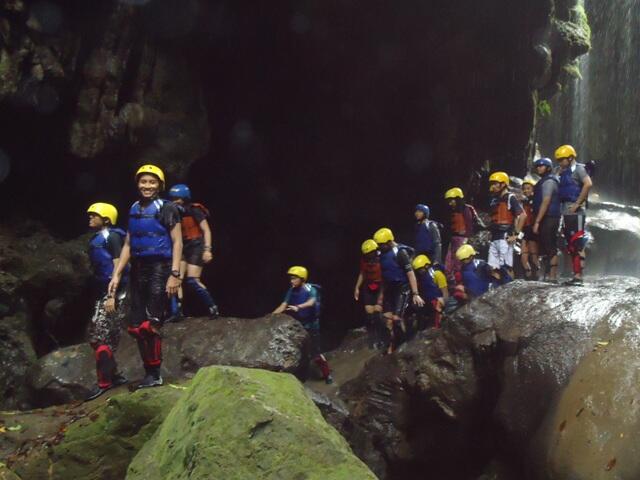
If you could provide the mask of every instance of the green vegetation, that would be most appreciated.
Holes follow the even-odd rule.
[[[552,112],[552,109],[550,103],[546,100],[541,100],[537,102],[537,112],[538,116],[542,118],[546,118],[550,116]]]

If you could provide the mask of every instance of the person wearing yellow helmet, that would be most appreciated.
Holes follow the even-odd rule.
[[[372,239],[367,239],[362,243],[361,248],[360,270],[357,279],[354,290],[354,298],[356,302],[362,300],[364,307],[366,318],[365,324],[368,334],[369,349],[380,348],[381,337],[380,334],[383,295],[382,290],[382,275],[380,261],[380,253],[378,249],[378,244]]]
[[[514,245],[523,227],[526,217],[524,210],[514,194],[509,191],[510,178],[506,172],[493,172],[489,178],[489,189],[491,196],[490,204],[491,222],[489,229],[491,233],[491,241],[489,247],[488,263],[491,267],[497,280],[504,284],[513,279],[513,271]]]
[[[171,298],[176,296],[181,283],[180,274],[180,262],[182,255],[182,239],[180,214],[175,204],[159,199],[159,193],[164,187],[165,179],[164,174],[159,167],[152,165],[142,165],[135,175],[139,198],[130,208],[128,230],[119,261],[114,271],[109,287],[109,295],[115,294],[126,266],[131,259],[130,285],[131,305],[128,333],[136,339],[145,370],[145,376],[137,388],[142,388],[158,386],[164,383],[159,371],[162,361],[160,329],[167,318]]]
[[[526,217],[522,232],[522,245],[520,257],[526,280],[537,280],[538,272],[540,268],[538,256],[538,235],[532,231],[535,220],[535,215],[533,209],[534,201],[534,188],[537,182],[532,176],[527,176],[523,179],[522,188],[522,204]]]
[[[571,145],[563,145],[556,150],[555,156],[560,168],[560,174],[559,195],[561,204],[563,231],[567,246],[567,251],[572,258],[573,278],[565,284],[574,285],[582,285],[583,281],[582,273],[584,268],[586,257],[585,249],[588,239],[585,229],[586,219],[586,205],[589,192],[593,185],[591,178],[583,163],[577,163],[577,153]]]
[[[272,313],[277,314],[286,313],[300,322],[310,335],[312,355],[314,361],[319,368],[326,383],[329,384],[333,382],[330,366],[322,352],[320,330],[320,309],[321,305],[319,285],[307,283],[308,277],[308,270],[303,266],[291,266],[288,271],[290,286],[282,302]]]
[[[97,383],[90,391],[85,400],[92,400],[113,387],[123,384],[127,381],[117,368],[114,355],[120,340],[123,320],[126,312],[123,304],[126,296],[127,271],[116,294],[108,296],[107,291],[114,269],[120,258],[126,232],[116,227],[118,214],[117,209],[111,204],[99,202],[90,205],[87,211],[89,219],[89,226],[94,232],[89,242],[88,253],[93,272],[91,284],[91,293],[94,304],[93,314],[90,322],[88,335],[90,344],[94,351],[96,362]],[[118,303],[116,309],[116,298]]]
[[[483,260],[476,259],[477,252],[471,245],[465,244],[459,248],[456,254],[457,258],[462,262],[462,268],[460,274],[460,283],[456,288],[454,296],[458,301],[463,302],[468,301],[481,295],[490,289],[495,281],[492,270],[488,263]]]
[[[416,277],[411,264],[411,259],[413,255],[413,249],[405,245],[396,243],[393,233],[389,228],[383,227],[376,231],[373,238],[378,245],[381,253],[380,258],[384,293],[383,310],[387,328],[387,353],[392,353],[404,339],[406,332],[406,326],[404,320],[404,313],[410,302],[417,307],[423,307],[425,302],[419,295]]]
[[[458,187],[454,187],[447,190],[444,197],[450,209],[450,219],[448,232],[450,239],[445,259],[445,273],[450,282],[454,281],[456,273],[460,271],[461,264],[457,259],[455,254],[458,248],[467,242],[468,238],[474,234],[474,231],[486,228],[473,206],[465,202],[464,194],[462,189]]]
[[[441,326],[442,312],[446,301],[448,297],[448,283],[441,267],[435,267],[427,255],[419,255],[412,261],[412,266],[415,272],[417,280],[420,295],[429,305],[430,315],[433,319],[434,326],[437,330]],[[425,318],[421,309],[417,309],[419,315],[418,330],[422,330],[427,326],[421,321]]]

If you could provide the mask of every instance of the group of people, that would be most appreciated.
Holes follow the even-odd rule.
[[[514,279],[514,254],[518,251],[526,279],[558,283],[559,232],[563,231],[567,252],[571,259],[573,275],[566,285],[582,285],[588,238],[585,228],[586,204],[593,181],[584,165],[577,162],[577,153],[571,145],[564,145],[555,150],[556,168],[550,158],[537,158],[533,164],[534,172],[523,179],[521,194],[511,190],[510,177],[506,172],[494,172],[489,176],[490,222],[486,226],[473,206],[466,203],[463,191],[460,187],[449,188],[444,195],[450,209],[449,244],[443,264],[440,224],[430,219],[430,208],[421,203],[415,207],[416,229],[413,248],[396,242],[392,231],[385,227],[375,232],[373,238],[365,240],[361,246],[362,256],[353,297],[364,305],[370,347],[390,353],[413,331],[423,329],[430,323],[436,328],[440,328],[443,312],[482,294],[494,286],[506,284]],[[478,252],[468,241],[477,230],[489,230],[490,240],[487,262],[478,258]]]

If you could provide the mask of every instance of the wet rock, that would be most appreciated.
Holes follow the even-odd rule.
[[[186,393],[175,405],[153,437],[130,463],[126,479],[131,480],[152,478],[163,479],[257,478],[276,479],[375,479],[374,475],[351,451],[345,440],[323,420],[321,414],[305,394],[302,386],[293,376],[260,370],[228,367],[209,367],[199,371]]]
[[[230,365],[257,368],[292,373],[302,377],[306,372],[308,357],[307,348],[308,336],[300,324],[287,315],[274,315],[256,319],[220,318],[213,320],[202,318],[189,318],[180,323],[169,323],[163,329],[163,357],[162,374],[167,380],[192,377],[199,368],[210,365]],[[95,381],[95,361],[92,349],[85,343],[57,350],[41,358],[31,374],[31,385],[38,395],[46,404],[65,403],[84,398]],[[126,377],[132,380],[142,378],[143,370],[137,346],[133,339],[125,334],[116,353],[116,359],[120,369]]]
[[[519,478],[601,478],[605,471],[625,465],[621,478],[634,478],[640,475],[633,453],[634,446],[622,440],[640,429],[634,399],[639,393],[635,379],[640,360],[637,338],[640,333],[640,300],[636,299],[640,280],[624,277],[607,277],[579,287],[559,287],[533,282],[518,281],[489,293],[461,309],[446,321],[442,332],[424,332],[392,356],[372,358],[359,377],[343,386],[338,395],[350,410],[350,420],[366,435],[348,439],[359,458],[376,458],[385,468],[376,472],[380,478],[394,477],[400,473],[430,468],[436,478],[479,476],[485,464],[499,452]]]

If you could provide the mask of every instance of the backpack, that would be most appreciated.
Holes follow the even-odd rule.
[[[319,319],[321,315],[322,309],[322,286],[313,283],[309,283],[307,284],[316,289],[316,301],[314,305],[316,318]]]

